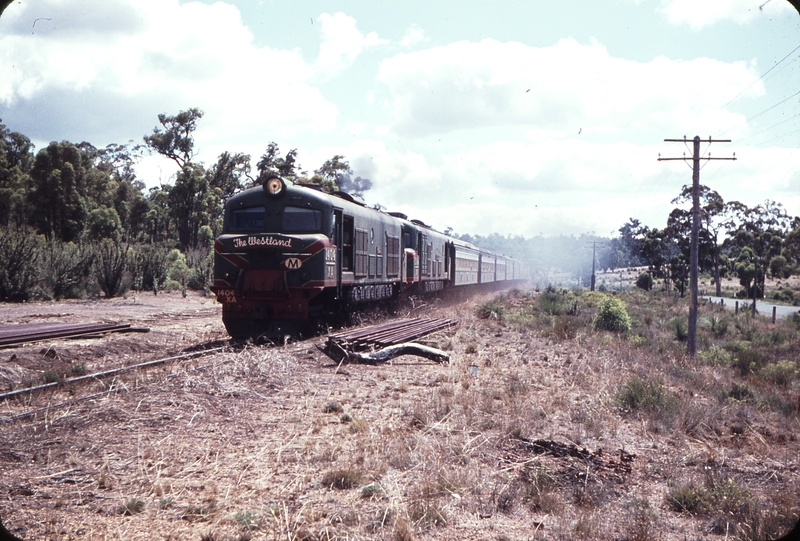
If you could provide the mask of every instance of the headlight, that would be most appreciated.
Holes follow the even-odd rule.
[[[269,178],[264,182],[263,187],[271,196],[277,196],[283,193],[285,188],[285,184],[281,178],[276,176],[274,176]]]

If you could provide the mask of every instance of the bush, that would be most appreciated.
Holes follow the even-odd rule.
[[[638,277],[636,281],[636,285],[637,287],[646,291],[651,291],[653,284],[653,279],[651,274],[646,272],[642,272]]]
[[[484,319],[495,319],[499,320],[503,319],[506,311],[505,303],[505,299],[502,295],[498,295],[494,299],[481,303],[476,310],[478,317]]]
[[[35,285],[38,278],[37,264],[41,239],[31,232],[24,229],[10,229],[0,229],[0,301],[23,301],[29,298],[31,288]]]
[[[106,298],[114,297],[125,293],[130,286],[130,278],[127,271],[129,256],[129,249],[127,245],[121,245],[109,239],[104,239],[95,246],[95,274],[97,282]]]
[[[772,300],[793,304],[796,300],[792,289],[787,287],[783,287],[776,290],[772,291],[768,294],[768,298]]]
[[[555,287],[551,285],[548,285],[538,298],[538,305],[541,310],[549,315],[556,316],[563,314],[567,309],[567,301],[566,296]]]
[[[667,327],[669,328],[676,340],[681,341],[686,341],[688,337],[688,323],[683,317],[677,316],[670,319],[667,323]]]
[[[41,276],[43,286],[57,300],[64,298],[79,298],[83,296],[84,288],[92,269],[94,254],[87,246],[70,242],[64,242],[52,239],[45,244],[42,261]]]
[[[761,368],[758,375],[763,379],[777,385],[787,385],[796,378],[799,369],[794,361],[784,360],[774,364],[769,364]]]
[[[593,321],[593,327],[598,330],[606,330],[614,332],[626,332],[630,330],[631,326],[631,321],[623,302],[616,298],[608,297],[601,301]]]
[[[614,397],[614,402],[620,407],[629,412],[642,411],[659,414],[666,418],[676,412],[679,407],[677,399],[666,391],[663,385],[654,381],[634,376],[623,385]]]

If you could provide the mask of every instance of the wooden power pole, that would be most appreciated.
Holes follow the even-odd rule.
[[[699,175],[701,160],[736,160],[735,153],[732,158],[712,158],[711,156],[701,157],[700,152],[701,137],[695,136],[693,140],[693,159],[692,219],[690,262],[690,306],[688,323],[687,354],[693,358],[696,353],[696,342],[698,299],[699,236],[700,222],[700,209],[699,196],[700,192]],[[658,161],[682,160],[686,161],[688,157],[676,158],[663,158],[659,156]],[[685,135],[683,139],[665,139],[665,142],[679,142],[688,143]],[[706,140],[701,140],[709,143],[718,142],[732,142],[728,140],[714,140],[710,137]]]

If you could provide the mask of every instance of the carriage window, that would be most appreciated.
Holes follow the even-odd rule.
[[[265,212],[264,207],[254,207],[250,208],[238,209],[232,211],[230,218],[230,223],[229,227],[230,231],[254,231],[263,230],[264,226]]]
[[[314,233],[322,231],[322,212],[319,210],[287,206],[283,211],[282,232],[287,233]]]

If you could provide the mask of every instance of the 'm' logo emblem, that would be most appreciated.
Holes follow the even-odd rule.
[[[299,258],[293,257],[292,257],[285,259],[284,264],[287,269],[298,269],[302,266],[302,262]]]

